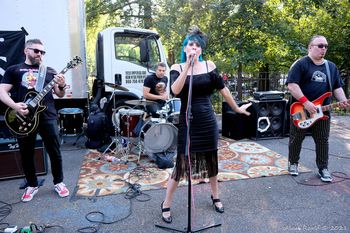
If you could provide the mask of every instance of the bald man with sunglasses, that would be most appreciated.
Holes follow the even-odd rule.
[[[292,65],[288,74],[287,82],[288,88],[293,98],[293,102],[298,102],[303,105],[304,110],[312,117],[317,113],[317,106],[312,102],[327,92],[332,92],[336,99],[340,102],[340,106],[343,108],[349,107],[345,94],[342,88],[344,84],[341,78],[338,70],[336,66],[333,62],[327,61],[324,58],[328,49],[328,43],[326,38],[321,35],[316,35],[311,38],[308,44],[308,55],[299,59]],[[316,164],[318,168],[318,175],[323,182],[332,182],[332,177],[328,169],[328,161],[329,157],[328,153],[329,147],[328,143],[330,128],[330,119],[323,120],[319,119],[310,128],[315,143],[316,159]],[[298,164],[303,140],[308,129],[303,129],[295,126],[291,120],[290,128],[289,149],[289,173],[293,176],[298,176]],[[326,105],[332,102],[332,98],[326,98],[322,105]],[[326,111],[322,113],[330,117],[330,112]]]

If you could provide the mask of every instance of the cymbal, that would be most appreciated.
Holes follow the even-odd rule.
[[[105,85],[112,88],[125,91],[130,91],[128,89],[122,86],[117,84],[109,83],[105,82]]]
[[[135,105],[141,105],[145,106],[146,105],[150,105],[155,103],[157,102],[146,100],[129,100],[125,101],[126,104]]]

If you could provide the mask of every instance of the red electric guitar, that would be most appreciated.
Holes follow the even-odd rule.
[[[327,92],[312,102],[317,108],[317,112],[314,114],[310,115],[310,113],[305,109],[303,104],[300,102],[296,102],[291,105],[290,110],[290,114],[291,114],[294,125],[302,129],[306,129],[312,126],[316,121],[328,119],[329,117],[323,114],[324,111],[330,110],[336,107],[340,107],[340,102],[323,106],[322,105],[323,101],[328,97],[332,96],[332,92]],[[350,103],[350,100],[345,101]]]

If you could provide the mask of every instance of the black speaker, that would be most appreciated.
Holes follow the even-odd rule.
[[[253,134],[252,138],[256,140],[270,138],[280,138],[284,136],[286,116],[286,105],[287,101],[284,99],[279,100],[266,100],[262,101],[256,100],[249,100],[252,104],[252,111],[250,111],[252,115],[253,122],[253,126],[255,130],[254,134]]]
[[[13,138],[13,136],[6,124],[5,121],[4,115],[0,115],[0,138]]]
[[[239,114],[233,111],[230,107],[226,102],[222,102],[222,136],[223,136],[234,139],[234,140],[238,140],[246,138],[251,138],[253,134],[252,121],[251,117],[247,116],[243,114]],[[240,106],[248,102],[237,102],[238,106]]]

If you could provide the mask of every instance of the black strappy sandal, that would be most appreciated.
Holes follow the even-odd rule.
[[[219,213],[224,213],[224,207],[223,206],[221,207],[216,206],[215,203],[220,202],[221,202],[220,199],[214,199],[212,195],[211,196],[211,200],[212,200],[215,211]]]
[[[162,220],[167,223],[172,223],[172,216],[166,217],[163,216],[163,213],[162,215]],[[164,200],[161,204],[161,209],[162,213],[167,212],[170,212],[170,208],[163,208],[163,206]]]

